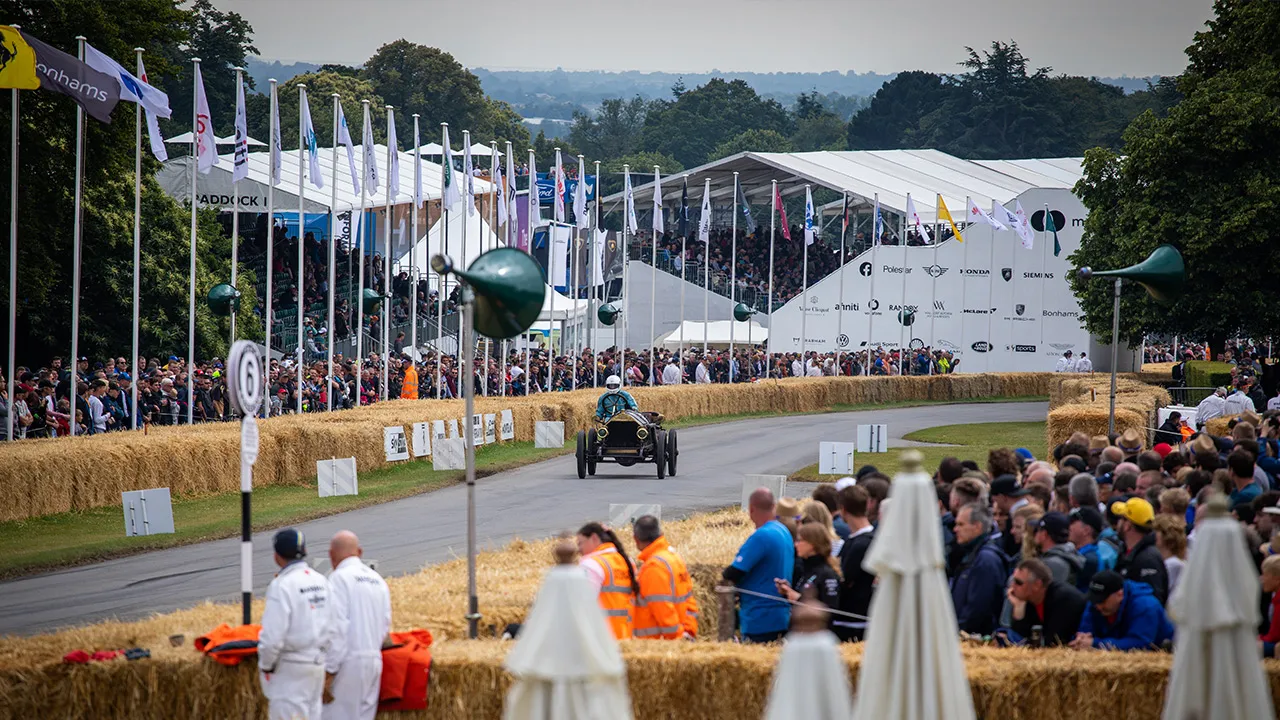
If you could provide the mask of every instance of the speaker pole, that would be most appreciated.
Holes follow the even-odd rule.
[[[1110,397],[1109,418],[1109,434],[1115,434],[1115,417],[1117,386],[1117,370],[1118,360],[1120,303],[1122,284],[1122,278],[1116,277],[1114,285],[1114,292],[1111,349]]]
[[[462,343],[462,362],[464,405],[464,420],[465,472],[467,492],[467,542],[468,564],[468,631],[470,639],[478,639],[479,619],[476,574],[475,450],[473,426],[474,420],[474,349],[471,338],[474,308],[474,294],[469,284],[460,283],[461,316],[459,326],[459,332]]]

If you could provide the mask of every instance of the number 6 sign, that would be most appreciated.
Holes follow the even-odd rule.
[[[258,346],[248,340],[237,340],[228,355],[227,376],[228,394],[232,403],[241,414],[247,416],[256,414],[262,400],[263,378],[260,360],[258,356]]]

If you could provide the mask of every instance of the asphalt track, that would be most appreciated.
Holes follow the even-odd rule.
[[[740,502],[744,474],[788,474],[816,461],[819,440],[853,440],[856,424],[888,423],[891,447],[907,446],[901,436],[920,429],[942,425],[1045,420],[1046,402],[962,405],[939,405],[871,411],[751,419],[679,430],[679,475],[658,481],[651,464],[628,468],[602,463],[596,476],[578,480],[572,456],[555,458],[482,479],[477,484],[477,536],[481,549],[499,547],[516,537],[541,538],[606,517],[609,503],[661,503],[663,518],[671,519]],[[203,601],[232,602],[239,598],[239,538],[174,548],[0,583],[0,634],[29,634],[109,618],[128,620],[198,604]],[[313,555],[323,557],[329,536],[342,528],[358,533],[367,557],[376,560],[383,575],[406,574],[466,552],[465,486],[458,485],[406,499],[326,517],[302,525]],[[254,587],[260,596],[274,575],[269,532],[254,535]]]

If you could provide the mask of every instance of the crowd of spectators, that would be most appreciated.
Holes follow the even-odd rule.
[[[933,476],[951,598],[961,632],[972,641],[1003,646],[1064,646],[1081,652],[1099,649],[1150,651],[1171,649],[1174,632],[1166,607],[1177,587],[1199,524],[1215,514],[1239,522],[1261,583],[1260,608],[1259,650],[1271,658],[1280,639],[1280,598],[1280,410],[1234,419],[1226,436],[1195,433],[1174,444],[1159,442],[1149,448],[1139,432],[1090,436],[1079,431],[1040,460],[1023,447],[991,449],[984,465],[951,457],[941,460]],[[766,642],[786,635],[790,606],[768,595],[795,601],[801,587],[814,587],[816,599],[831,608],[830,627],[842,640],[862,639],[876,579],[861,562],[891,499],[891,479],[873,466],[864,466],[854,476],[814,489],[811,500],[777,499],[763,488],[750,495],[749,514],[757,530],[722,576],[742,589],[739,627],[746,642]],[[816,542],[808,530],[816,525],[830,542]],[[793,543],[768,542],[780,532]],[[779,577],[777,567],[794,569]]]

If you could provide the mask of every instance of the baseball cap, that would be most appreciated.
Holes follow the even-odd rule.
[[[1162,442],[1154,445],[1152,449],[1161,456],[1162,459],[1168,456],[1172,451],[1172,447],[1167,443]]]
[[[291,528],[285,528],[275,534],[273,540],[273,547],[276,554],[289,560],[300,559],[306,556],[305,536],[301,531]]]
[[[1104,527],[1104,522],[1101,513],[1095,508],[1086,506],[1073,509],[1070,514],[1070,521],[1075,522],[1081,522],[1090,527],[1094,532],[1095,537],[1099,536],[1102,532]]]
[[[1028,491],[1019,485],[1017,478],[1011,474],[1005,474],[999,476],[992,481],[989,494],[993,497],[997,496],[1020,497],[1026,495]]]
[[[836,491],[839,492],[848,487],[856,485],[856,479],[852,477],[843,477],[835,482],[834,486]]]
[[[1030,450],[1026,448],[1017,448],[1015,453],[1018,458],[1025,463],[1034,460],[1034,457]]]
[[[1154,517],[1154,511],[1152,506],[1146,499],[1139,497],[1131,497],[1124,501],[1112,503],[1110,511],[1118,517],[1124,518],[1138,526],[1145,528],[1149,527]]]
[[[1054,543],[1062,543],[1068,541],[1070,520],[1066,515],[1060,512],[1049,512],[1032,524],[1033,531],[1045,530]]]
[[[1124,579],[1114,571],[1107,570],[1095,574],[1090,581],[1088,597],[1089,602],[1093,604],[1100,604],[1116,592],[1124,588]]]

